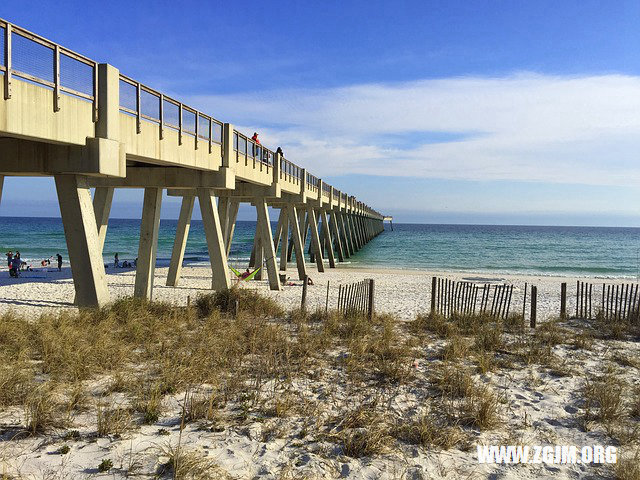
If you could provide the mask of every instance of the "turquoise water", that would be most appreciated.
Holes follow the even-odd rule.
[[[637,278],[639,274],[640,228],[571,227],[450,225],[394,224],[394,232],[388,230],[380,235],[349,260],[348,267],[402,268],[489,273],[507,273]],[[41,260],[60,252],[66,261],[68,257],[61,221],[57,218],[20,218],[0,217],[0,247],[3,251],[20,250],[23,258],[37,266]],[[114,253],[118,252],[120,260],[133,260],[137,255],[140,220],[111,219],[109,225],[104,251],[105,262],[112,262]],[[230,264],[241,267],[247,264],[252,245],[255,222],[240,220],[237,224],[230,256]],[[193,221],[184,259],[188,264],[206,264],[209,260],[201,221]],[[162,219],[159,234],[158,266],[168,266],[177,221]]]

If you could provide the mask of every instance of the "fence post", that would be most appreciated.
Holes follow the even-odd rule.
[[[432,277],[431,298],[431,314],[433,315],[435,314],[436,294],[436,289],[437,279],[434,275],[434,277]]]
[[[326,301],[325,304],[325,313],[329,312],[328,311],[329,294],[330,286],[330,281],[327,281]]]
[[[566,313],[567,293],[567,284],[568,283],[565,282],[561,283],[561,294],[560,315],[561,319],[566,319],[567,315]]]
[[[531,289],[531,312],[530,325],[531,329],[536,327],[537,305],[537,286],[532,286]]]
[[[301,309],[304,311],[302,312],[306,311],[306,300],[307,294],[308,276],[304,274],[303,281],[302,297],[301,302]]]
[[[368,312],[368,319],[372,319],[374,312],[374,279],[369,279],[369,285]]]

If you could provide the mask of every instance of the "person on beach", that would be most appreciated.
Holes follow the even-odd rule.
[[[312,277],[307,277],[307,285],[314,285],[314,283],[312,279],[310,278]]]
[[[252,140],[258,145],[260,145],[261,144],[258,138],[258,133],[256,132],[255,131],[252,137]]]
[[[240,278],[243,279],[247,278],[250,274],[249,268],[247,268],[245,272],[244,271]]]
[[[13,253],[14,252],[10,251],[6,253],[7,259],[7,264],[9,268],[11,268],[13,257]]]
[[[119,266],[119,260],[118,253],[115,253],[114,262],[114,268],[118,268]]]
[[[58,271],[61,271],[63,257],[58,253],[56,256],[57,257],[57,261]]]

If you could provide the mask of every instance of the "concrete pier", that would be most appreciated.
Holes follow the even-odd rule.
[[[328,184],[301,167],[236,130],[232,126],[122,74],[115,66],[98,62],[0,19],[0,34],[10,39],[19,34],[22,41],[46,47],[55,54],[34,59],[35,64],[61,68],[83,69],[91,73],[69,85],[67,71],[51,79],[37,77],[43,70],[18,71],[11,68],[20,52],[8,50],[0,69],[0,199],[5,176],[53,176],[56,184],[78,305],[83,306],[101,305],[109,301],[102,255],[115,188],[145,189],[134,295],[152,299],[162,192],[183,198],[166,285],[178,286],[196,196],[200,205],[211,263],[213,289],[229,288],[230,281],[227,264],[240,203],[251,204],[256,208],[258,223],[255,238],[254,264],[275,291],[280,288],[279,271],[285,272],[294,255],[299,279],[306,275],[304,247],[307,241],[318,272],[324,272],[325,263],[333,269],[384,230],[382,215],[366,204]],[[280,210],[280,226],[273,236],[269,219],[269,206]],[[60,64],[59,55],[65,55],[65,62]],[[95,188],[93,200],[89,188]]]

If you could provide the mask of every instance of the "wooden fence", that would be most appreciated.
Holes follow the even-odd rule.
[[[501,284],[477,284],[470,282],[455,281],[436,277],[432,277],[431,309],[432,313],[439,313],[446,316],[450,316],[454,313],[466,314],[485,313],[495,318],[508,318],[513,291],[513,285]]]
[[[338,297],[338,310],[344,314],[353,312],[362,313],[366,313],[369,318],[373,317],[374,307],[374,279],[366,279],[359,282],[339,286]]]
[[[638,321],[640,317],[640,284],[602,284],[600,304],[598,310],[596,310],[594,298],[594,291],[598,291],[598,287],[592,283],[577,281],[576,296],[575,317],[583,319],[594,319],[599,315],[606,320],[631,321]],[[561,291],[561,297],[566,296],[566,285]]]

